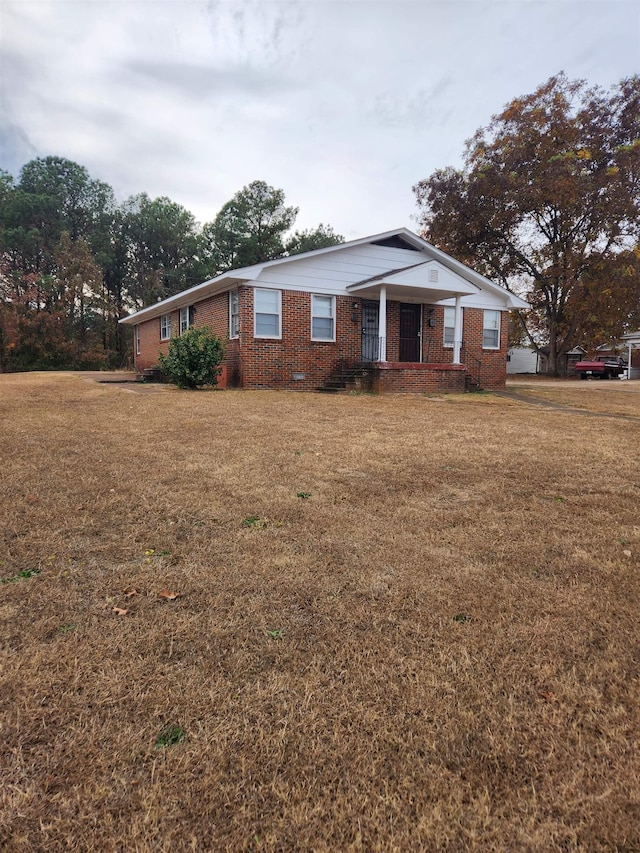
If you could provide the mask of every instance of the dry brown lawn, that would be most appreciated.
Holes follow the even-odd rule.
[[[9,851],[312,851],[549,850],[632,851],[640,849],[640,645],[639,604],[640,395],[628,398],[639,420],[579,417],[491,396],[386,398],[265,392],[180,392],[171,388],[121,389],[70,374],[0,376],[0,536],[0,848]],[[593,411],[611,404],[611,392],[592,390]]]

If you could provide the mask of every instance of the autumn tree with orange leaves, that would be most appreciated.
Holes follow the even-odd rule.
[[[467,143],[463,169],[440,169],[414,187],[425,238],[529,301],[532,310],[519,313],[523,331],[535,348],[549,347],[548,372],[556,376],[562,356],[578,344],[590,348],[640,325],[640,76],[625,79],[608,92],[557,74],[529,96],[517,98]]]

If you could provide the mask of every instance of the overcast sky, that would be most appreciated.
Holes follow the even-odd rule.
[[[231,0],[0,0],[0,166],[17,176],[22,165],[36,156],[58,155],[74,160],[113,187],[120,201],[137,192],[166,196],[190,209],[201,223],[212,220],[222,205],[251,180],[261,179],[285,191],[287,202],[300,207],[297,229],[328,223],[349,239],[404,226],[417,230],[413,184],[442,166],[460,165],[465,141],[515,96],[529,93],[558,71],[608,87],[640,70],[640,0],[376,0],[284,0],[280,2]]]

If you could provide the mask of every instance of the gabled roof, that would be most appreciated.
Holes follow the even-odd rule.
[[[368,244],[413,250],[431,260],[436,260],[456,275],[475,285],[477,289],[485,289],[506,298],[506,306],[512,308],[525,308],[529,306],[526,302],[435,247],[408,229],[401,228],[331,246],[260,263],[247,267],[230,270],[147,307],[120,320],[123,324],[133,324],[151,319],[197,302],[233,287],[235,283],[256,281],[264,270],[282,265],[293,264],[310,258]],[[385,273],[383,277],[422,265],[426,262],[422,259],[417,264]],[[475,292],[473,287],[466,292]]]

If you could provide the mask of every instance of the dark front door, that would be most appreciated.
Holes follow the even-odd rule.
[[[379,303],[374,301],[363,301],[362,306],[362,360],[365,362],[374,362],[379,360]]]
[[[399,359],[402,362],[420,362],[421,358],[421,329],[422,307],[420,304],[400,304],[400,326]]]

